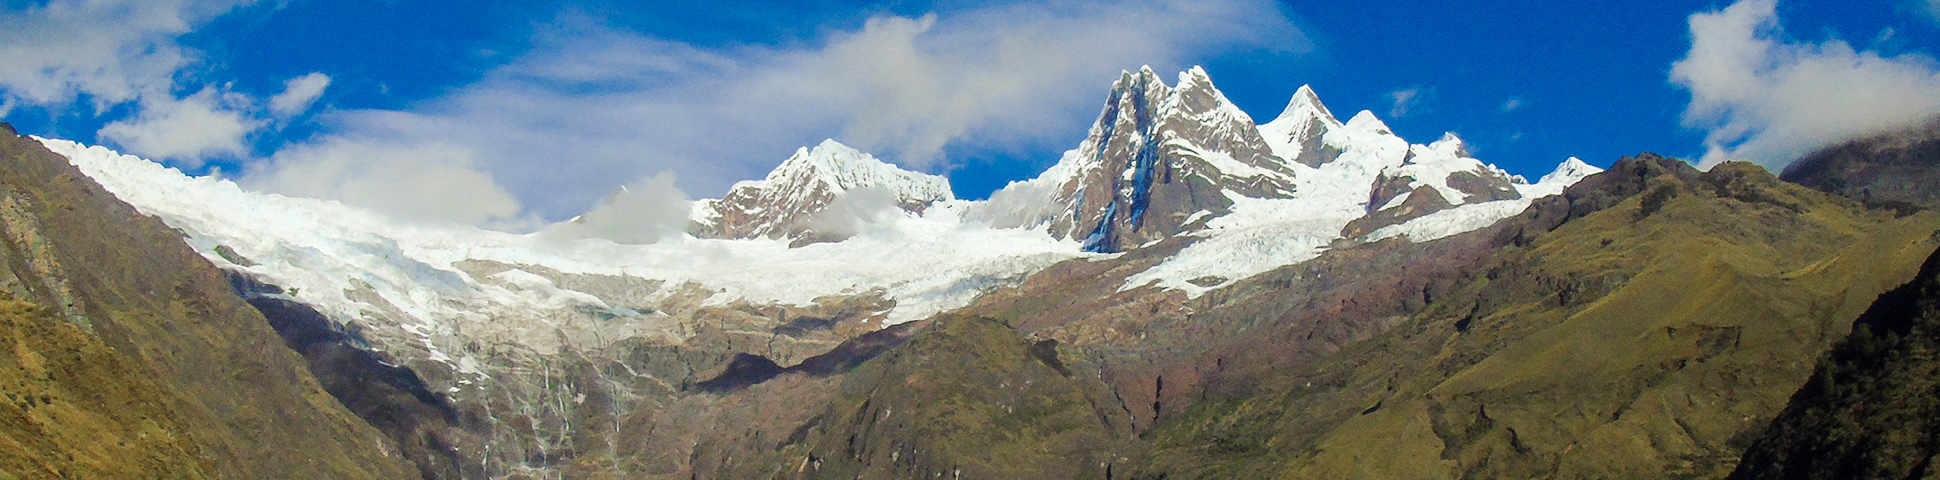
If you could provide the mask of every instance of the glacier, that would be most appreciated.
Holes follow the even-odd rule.
[[[1020,282],[1026,276],[1063,260],[1086,257],[1075,241],[1054,238],[1040,229],[1002,229],[960,220],[966,201],[941,201],[922,214],[893,215],[878,226],[845,241],[792,248],[782,239],[701,239],[689,235],[647,245],[624,245],[597,238],[564,240],[539,234],[512,234],[467,226],[406,223],[337,202],[248,191],[229,180],[193,176],[145,159],[64,140],[36,138],[124,201],[182,231],[188,243],[218,266],[247,273],[289,288],[292,299],[312,306],[341,322],[370,318],[375,311],[394,310],[407,320],[396,327],[426,340],[464,337],[472,329],[502,329],[506,318],[546,318],[545,312],[565,308],[590,308],[632,321],[634,333],[681,336],[665,315],[636,305],[610,305],[593,296],[561,289],[543,277],[517,270],[480,279],[457,266],[460,262],[482,260],[561,273],[632,277],[660,282],[649,297],[663,299],[693,286],[710,292],[704,303],[717,305],[735,301],[806,306],[820,297],[878,292],[896,303],[882,315],[884,326],[916,320],[962,306],[989,289]],[[447,346],[432,346],[425,355],[435,358],[461,358]]]

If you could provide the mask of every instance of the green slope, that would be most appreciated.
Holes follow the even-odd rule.
[[[0,289],[13,299],[35,305],[8,304],[0,337],[12,336],[16,358],[0,389],[14,404],[0,406],[0,467],[8,477],[51,478],[60,470],[68,478],[414,478],[418,473],[392,455],[381,434],[350,414],[322,389],[256,310],[241,302],[214,267],[181,242],[181,234],[123,204],[36,141],[0,133],[0,275]]]
[[[1940,422],[1940,253],[1930,257],[1915,281],[1880,296],[1870,309],[1855,322],[1852,333],[1822,359],[1810,381],[1793,395],[1787,407],[1747,452],[1732,479],[1940,479]]]
[[[1139,477],[1191,478],[1716,478],[1730,471],[1740,453],[1813,370],[1810,362],[1879,293],[1912,277],[1919,261],[1934,250],[1940,215],[1926,213],[1900,218],[1787,183],[1749,165],[1725,165],[1702,175],[1677,160],[1632,158],[1572,189],[1573,195],[1545,200],[1507,226],[1475,233],[1511,239],[1461,288],[1370,341],[1354,344],[1318,364],[1284,374],[1303,381],[1251,395],[1206,398],[1182,416],[1146,434],[1152,443]]]
[[[1007,324],[980,317],[946,316],[937,320],[907,343],[851,373],[843,385],[843,395],[808,433],[813,437],[781,474],[806,478],[879,479],[908,478],[1105,479],[1128,438],[1110,433],[1122,430],[1127,419],[1103,414],[1098,399],[1088,394],[1051,341],[1030,343]]]

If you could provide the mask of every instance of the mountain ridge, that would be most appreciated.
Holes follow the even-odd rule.
[[[863,361],[900,344],[900,333],[1036,277],[1055,265],[1095,265],[1111,273],[1082,278],[1099,297],[1143,299],[1158,307],[1217,301],[1236,285],[1258,285],[1256,276],[1363,244],[1411,245],[1486,227],[1579,180],[1587,167],[1535,185],[1511,178],[1514,199],[1465,198],[1370,222],[1366,235],[1349,235],[1343,227],[1369,215],[1370,193],[1383,173],[1416,172],[1395,183],[1413,183],[1426,199],[1453,171],[1481,171],[1455,140],[1415,149],[1368,112],[1310,133],[1340,153],[1316,167],[1278,157],[1249,117],[1226,101],[1201,68],[1184,72],[1176,89],[1143,68],[1120,78],[1091,138],[1042,175],[983,201],[954,200],[941,178],[901,170],[834,141],[800,149],[766,178],[741,184],[735,205],[704,201],[698,212],[736,210],[748,239],[677,233],[643,242],[404,224],[338,203],[249,192],[221,179],[193,177],[140,158],[59,140],[40,140],[109,190],[178,229],[195,252],[244,283],[279,286],[242,291],[294,332],[322,330],[352,334],[290,340],[348,406],[373,419],[433,478],[604,471],[658,478],[729,475],[814,445],[812,418],[835,418],[826,405]],[[1124,228],[1111,253],[1086,252],[1081,232],[1054,233],[1084,212],[1079,203],[1095,207],[1099,224]],[[1198,387],[1182,377],[1168,377],[1153,413],[1109,425],[1144,427],[1189,405],[1177,397]],[[1147,396],[1127,378],[1073,383],[1088,401]],[[1075,376],[1099,364],[1033,342],[1031,353]],[[406,370],[416,379],[357,389],[356,379],[409,377],[371,364]],[[803,442],[779,446],[755,440],[803,429]],[[1372,330],[1346,329],[1334,341],[1348,341]],[[1148,214],[1130,216],[1141,194]],[[715,418],[732,419],[729,428],[707,427]],[[1309,88],[1310,111],[1325,112]]]

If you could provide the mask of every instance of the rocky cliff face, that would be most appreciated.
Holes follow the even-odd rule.
[[[385,436],[355,417],[321,388],[298,356],[285,347],[260,314],[231,293],[218,270],[184,243],[179,232],[129,207],[34,140],[15,136],[10,129],[0,135],[0,337],[11,339],[12,353],[0,362],[0,389],[8,400],[0,406],[0,435],[11,440],[0,452],[3,476],[26,478],[409,478],[417,475]]]
[[[1055,234],[1083,239],[1087,249],[1109,253],[1179,233],[1191,217],[1203,211],[1218,217],[1232,205],[1226,191],[1253,198],[1282,198],[1292,194],[1294,175],[1260,135],[1251,118],[1230,103],[1200,68],[1181,73],[1176,88],[1168,85],[1148,67],[1136,73],[1125,73],[1112,87],[1103,110],[1086,140],[1065,158],[1074,164],[1059,172],[1067,177],[1051,179],[1057,192],[1051,202],[1071,208],[1056,215],[1051,228]]]

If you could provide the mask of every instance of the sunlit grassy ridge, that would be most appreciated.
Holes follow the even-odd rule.
[[[1375,339],[1355,345],[1295,376],[1316,380],[1250,397],[1210,399],[1148,435],[1155,446],[1141,474],[1181,477],[1381,478],[1714,478],[1729,472],[1737,457],[1812,371],[1812,361],[1878,293],[1911,278],[1921,259],[1933,251],[1940,215],[1925,213],[1899,218],[1776,180],[1756,167],[1729,164],[1702,175],[1676,162],[1637,181],[1640,193],[1499,253],[1466,286]]]
[[[1915,281],[1882,295],[1854,324],[1853,331],[1822,359],[1812,377],[1791,399],[1787,407],[1746,454],[1732,478],[1895,479],[1940,478],[1940,423],[1940,253],[1930,257]]]

